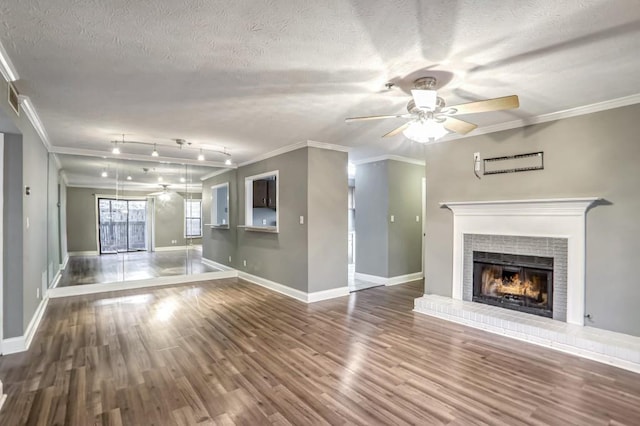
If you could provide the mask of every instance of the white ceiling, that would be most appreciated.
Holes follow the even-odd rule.
[[[522,107],[508,112],[478,114],[465,118],[483,127],[533,117],[640,93],[640,7],[636,0],[486,1],[354,0],[349,1],[239,0],[232,2],[197,0],[157,0],[152,2],[124,0],[2,0],[2,42],[19,72],[18,90],[31,97],[55,146],[108,151],[108,141],[125,132],[128,139],[174,145],[173,138],[186,138],[197,147],[228,148],[237,164],[292,143],[308,140],[351,146],[353,160],[386,153],[422,158],[422,146],[398,136],[382,140],[380,136],[402,123],[393,120],[344,124],[345,116],[403,113],[409,95],[397,88],[385,92],[384,83],[391,80],[404,87],[416,77],[436,73],[444,85],[438,89],[449,105],[518,93]],[[148,146],[125,146],[127,152],[147,153]],[[175,149],[175,158],[196,155]]]

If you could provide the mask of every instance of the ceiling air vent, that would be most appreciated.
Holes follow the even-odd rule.
[[[19,117],[20,114],[20,110],[18,93],[14,85],[10,82],[8,82],[8,102],[14,111]]]

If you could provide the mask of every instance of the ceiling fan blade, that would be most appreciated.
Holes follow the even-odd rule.
[[[370,116],[356,117],[346,118],[344,122],[349,123],[359,121],[377,120],[381,119],[396,118],[409,118],[413,115],[409,114],[398,114],[394,115],[386,115]]]
[[[383,138],[386,137],[391,137],[396,135],[400,133],[406,129],[411,123],[411,121],[410,121],[393,130],[382,136]]]
[[[455,109],[455,112],[450,113],[447,115],[455,115],[475,113],[495,111],[510,109],[519,107],[519,100],[517,94],[509,96],[473,102],[451,106],[447,106],[445,110]]]
[[[447,117],[443,124],[443,126],[448,130],[460,134],[466,134],[477,128],[476,124],[471,123],[452,117]]]

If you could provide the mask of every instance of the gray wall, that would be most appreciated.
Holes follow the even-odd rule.
[[[96,215],[95,194],[115,197],[115,189],[86,188],[68,187],[66,191],[67,239],[68,252],[98,251],[96,231]],[[196,199],[202,198],[200,193],[186,194],[170,193],[170,199],[164,202],[156,199],[155,204],[155,247],[180,246],[185,245],[184,230],[184,195]],[[121,198],[132,197],[145,197],[148,192],[140,191],[119,191],[117,196]],[[193,238],[193,244],[201,244],[201,238]],[[177,244],[172,244],[170,240],[177,240]],[[207,223],[204,219],[203,223]]]
[[[244,182],[246,177],[272,171],[279,170],[279,233],[250,232],[243,229],[238,231],[237,252],[237,269],[262,277],[301,291],[307,291],[308,263],[307,224],[299,225],[299,216],[307,216],[307,148],[293,151],[242,167],[237,170],[238,210],[240,224],[244,224],[245,200]],[[245,268],[242,263],[243,259],[248,262]]]
[[[637,186],[640,181],[640,144],[637,139],[640,132],[640,104],[628,107],[455,141],[426,146],[427,205],[426,240],[426,292],[450,296],[452,277],[452,229],[453,217],[451,211],[439,207],[438,203],[444,201],[523,199],[596,196],[605,198],[607,202],[590,209],[587,214],[587,230],[586,311],[593,319],[588,325],[640,336],[640,287],[637,283],[637,259],[640,252],[640,191]],[[545,169],[540,171],[484,176],[479,181],[472,173],[473,152],[480,151],[483,158],[539,151],[545,152]]]
[[[4,181],[3,206],[3,288],[3,338],[21,336],[24,330],[23,323],[23,271],[22,267],[23,249],[23,205],[22,201],[23,193],[22,154],[22,135],[4,134],[4,170],[3,177]]]
[[[17,117],[7,103],[6,84],[2,83],[0,93],[0,114],[6,119],[1,121],[11,125],[9,129],[13,135],[9,137],[9,143],[21,145],[21,156],[15,151],[9,152],[16,162],[21,162],[21,171],[16,164],[11,164],[10,168],[23,175],[19,190],[15,187],[5,194],[5,212],[13,212],[5,229],[12,234],[12,239],[6,240],[9,244],[8,248],[14,251],[20,250],[19,255],[13,254],[13,260],[4,264],[4,268],[11,277],[11,281],[4,283],[5,288],[10,287],[3,302],[4,308],[3,317],[4,338],[22,335],[32,318],[43,296],[37,297],[37,290],[47,287],[48,265],[48,153],[42,142],[24,113]],[[30,186],[33,194],[27,197],[23,195],[24,186]],[[17,203],[22,204],[22,210],[18,210]],[[1,128],[0,132],[6,132],[7,128]],[[29,218],[29,230],[25,227]],[[58,265],[52,272],[57,273]],[[15,134],[16,128],[20,134]]]
[[[302,148],[218,175],[203,182],[203,204],[205,223],[210,222],[211,196],[211,187],[228,181],[230,190],[230,229],[205,229],[203,241],[203,257],[304,292],[314,292],[347,286],[347,153],[312,148]],[[245,211],[245,177],[279,170],[279,234],[248,231],[236,225],[244,225]],[[305,216],[304,224],[299,223],[300,216]],[[247,260],[247,266],[243,266],[243,260]]]
[[[348,264],[347,242],[348,238],[347,179],[347,168],[348,158],[347,153],[308,147],[308,216],[306,220],[308,232],[308,292],[316,292],[341,287],[346,287],[348,283]]]
[[[355,198],[356,214],[355,221],[356,243],[356,257],[355,264],[356,272],[383,277],[389,277],[388,260],[388,205],[389,201],[388,188],[388,160],[357,165],[355,187]]]
[[[422,180],[424,176],[424,166],[390,160],[388,164],[388,185],[389,215],[394,215],[394,223],[388,222],[389,277],[399,276],[422,271]],[[416,223],[416,215],[420,221]]]
[[[375,162],[362,164],[357,166],[355,185],[355,194],[356,216],[355,220],[356,242],[356,272],[388,278],[420,272],[422,268],[422,223],[415,220],[416,216],[422,217],[422,181],[425,167],[395,160],[384,160]],[[389,221],[392,214],[395,222]]]
[[[203,182],[203,213],[204,223],[211,223],[211,187],[220,184],[225,183],[229,183],[229,228],[227,229],[204,227],[202,243],[203,245],[203,258],[205,258],[234,268],[238,267],[236,251],[237,245],[238,205],[238,197],[237,170],[233,169],[225,173],[213,177]],[[231,262],[228,260],[231,255]]]

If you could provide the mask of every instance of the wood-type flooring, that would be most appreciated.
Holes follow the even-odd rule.
[[[640,375],[412,312],[413,300],[422,294],[422,282],[366,290],[341,298],[307,305],[236,278],[152,289],[143,289],[51,300],[29,352],[1,357],[0,375],[9,396],[0,414],[0,425],[231,425],[305,425],[378,424],[463,425],[486,424],[521,425],[640,425]]]
[[[112,254],[81,256],[72,256],[63,272],[58,287],[88,284],[105,283],[146,279],[165,276],[188,275],[215,271],[218,270],[202,263],[201,250],[172,250],[174,251],[151,252],[135,252]]]

